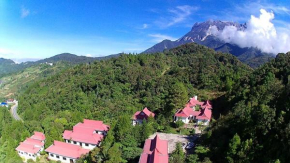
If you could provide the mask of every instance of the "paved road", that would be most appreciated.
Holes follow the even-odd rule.
[[[18,105],[18,101],[16,101],[14,105],[11,107],[10,111],[12,115],[15,120],[22,120],[17,113]]]

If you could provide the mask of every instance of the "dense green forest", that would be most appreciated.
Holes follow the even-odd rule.
[[[15,159],[20,160],[14,150],[18,143],[35,130],[42,131],[46,134],[47,140],[46,147],[50,146],[53,140],[62,140],[62,133],[65,129],[69,129],[84,118],[102,120],[112,127],[110,133],[105,140],[102,147],[94,151],[89,160],[101,159],[105,162],[116,162],[127,160],[130,162],[136,162],[142,150],[143,142],[147,136],[157,130],[167,132],[171,132],[171,127],[168,122],[171,122],[173,113],[185,103],[190,96],[197,95],[204,99],[212,99],[218,94],[222,94],[226,91],[232,89],[234,83],[238,82],[239,78],[252,71],[252,69],[242,63],[232,55],[220,53],[205,47],[194,44],[188,44],[164,53],[157,53],[152,55],[144,54],[139,55],[125,54],[117,58],[113,58],[103,61],[97,61],[92,64],[85,64],[77,66],[43,80],[39,81],[32,85],[19,97],[20,105],[19,111],[25,123],[11,121],[9,117],[2,119],[2,125],[0,129],[1,139],[1,144],[7,144],[0,147],[1,155],[1,160],[5,162],[15,162]],[[146,106],[157,114],[157,119],[140,126],[132,127],[130,118],[135,111],[140,110]],[[118,161],[113,159],[121,159]]]
[[[189,97],[197,95],[203,100],[209,99],[213,100],[214,110],[214,119],[211,126],[202,137],[197,148],[197,155],[181,156],[178,149],[172,154],[173,162],[195,162],[199,160],[206,162],[245,162],[287,162],[289,150],[289,96],[290,54],[280,54],[273,60],[254,71],[230,54],[219,53],[203,46],[192,44],[187,44],[163,53],[134,55],[130,54],[124,54],[117,58],[86,64],[79,65],[35,83],[28,88],[19,98],[20,104],[19,112],[25,123],[13,121],[7,111],[1,110],[0,114],[2,122],[0,129],[1,139],[0,156],[0,162],[16,162],[20,160],[14,149],[22,140],[35,130],[42,131],[46,134],[47,140],[46,147],[50,146],[53,140],[62,140],[62,134],[65,129],[70,129],[84,118],[102,120],[111,126],[111,130],[100,147],[92,151],[89,156],[82,159],[91,162],[137,162],[143,147],[144,140],[152,133],[156,131],[169,132],[174,132],[171,123],[173,114],[178,108],[182,107]],[[133,127],[130,119],[134,112],[146,106],[157,114],[156,120],[150,119],[142,125]]]
[[[4,100],[11,97],[17,98],[20,93],[26,90],[29,86],[30,85],[35,82],[35,81],[44,79],[52,75],[54,75],[70,67],[72,67],[72,65],[66,62],[62,62],[60,61],[51,66],[46,64],[42,64],[34,65],[18,72],[5,75],[4,76],[0,78],[1,81],[0,86],[0,99]]]
[[[264,65],[252,73],[241,78],[225,96],[220,98],[222,102],[220,107],[226,116],[222,116],[217,122],[213,124],[212,128],[208,133],[204,135],[203,144],[209,147],[211,151],[206,154],[215,162],[285,162],[289,162],[290,158],[290,143],[289,139],[290,131],[290,101],[289,97],[290,91],[290,53],[285,54],[278,54],[275,59]]]

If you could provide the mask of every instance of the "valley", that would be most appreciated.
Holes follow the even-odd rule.
[[[288,163],[290,158],[290,5],[288,1],[261,0],[244,1],[213,0],[190,1],[178,0],[162,1],[158,0],[146,1],[118,0],[106,1],[61,1],[57,0],[41,1],[29,1],[25,0],[11,1],[1,0],[0,5],[0,143],[0,163]]]

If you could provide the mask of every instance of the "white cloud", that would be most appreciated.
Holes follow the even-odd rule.
[[[255,15],[259,14],[259,10],[257,9],[264,9],[268,11],[272,11],[277,15],[282,16],[286,16],[286,17],[290,15],[290,9],[288,6],[284,6],[277,4],[273,3],[259,2],[250,2],[246,1],[243,3],[238,3],[234,4],[231,8],[227,8],[219,11],[214,15],[206,15],[205,18],[208,19],[215,19],[227,21],[240,22],[244,22],[248,20],[248,15]],[[275,23],[278,20],[274,20]]]
[[[172,40],[176,40],[178,39],[167,35],[157,34],[149,34],[149,36],[153,38],[152,41],[155,42],[160,42],[166,39],[170,40],[174,41]]]
[[[20,53],[9,49],[1,48],[0,49],[0,57],[5,57],[16,56]]]
[[[155,22],[157,24],[161,27],[164,28],[172,26],[183,22],[189,18],[189,16],[191,16],[193,12],[198,10],[200,8],[187,5],[182,5],[184,6],[177,6],[173,9],[169,9],[168,12],[170,15],[170,17],[168,18],[162,18]]]
[[[25,18],[26,17],[30,14],[30,10],[29,10],[22,6],[21,10],[20,14],[21,12],[21,18]]]
[[[148,28],[148,24],[143,24],[142,29],[147,29]]]
[[[290,35],[289,30],[284,30],[280,28],[278,32],[272,22],[275,16],[273,12],[268,12],[264,9],[260,9],[260,16],[256,17],[252,15],[250,19],[247,23],[247,28],[243,31],[238,30],[237,27],[232,26],[228,26],[219,32],[215,26],[209,29],[210,33],[217,36],[217,37],[226,42],[236,44],[241,47],[255,47],[259,49],[264,52],[278,54],[276,53],[285,52],[283,53],[290,51]]]

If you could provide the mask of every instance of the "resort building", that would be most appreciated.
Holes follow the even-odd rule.
[[[139,162],[140,163],[167,163],[169,162],[168,147],[168,142],[165,140],[161,140],[157,134],[156,137],[153,139],[146,139],[144,146],[143,151],[140,157]]]
[[[144,119],[147,120],[150,116],[155,117],[155,114],[147,109],[147,107],[145,107],[142,111],[138,111],[133,115],[132,120],[132,125],[135,126],[137,124],[142,124],[142,123]]]
[[[212,113],[212,106],[210,102],[210,101],[201,102],[197,100],[197,96],[194,96],[196,97],[190,99],[183,109],[178,110],[175,114],[174,117],[174,121],[181,121],[187,124],[192,121],[192,122],[196,122],[197,124],[208,125],[211,119]]]
[[[59,161],[63,163],[75,163],[77,159],[78,159],[83,155],[84,155],[88,154],[90,150],[88,149],[84,149],[81,147],[77,145],[67,143],[58,141],[54,141],[54,143],[49,147],[45,150],[48,154],[48,159],[50,160]]]
[[[28,138],[24,141],[20,143],[20,144],[16,149],[16,150],[21,158],[25,161],[26,161],[29,159],[31,159],[35,161],[38,156],[40,156],[40,152],[44,150],[45,135],[43,133],[39,132],[34,132],[34,136],[33,134],[30,138]]]

